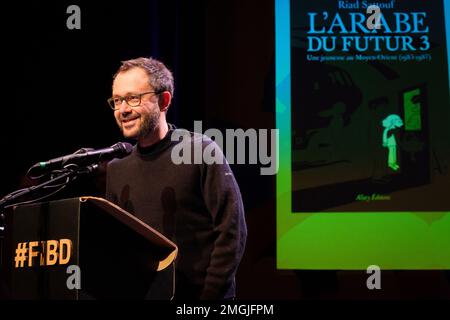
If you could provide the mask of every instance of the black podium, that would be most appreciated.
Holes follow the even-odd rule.
[[[8,298],[15,299],[170,299],[174,296],[174,263],[178,250],[175,244],[158,232],[119,207],[102,198],[82,197],[14,207],[6,216],[6,230],[1,259],[1,283]]]

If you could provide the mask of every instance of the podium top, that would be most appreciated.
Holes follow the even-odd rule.
[[[175,259],[178,252],[178,248],[175,243],[174,243],[159,232],[143,222],[125,210],[103,198],[88,196],[79,197],[80,202],[88,202],[93,204],[103,210],[107,212],[122,223],[126,225],[145,238],[151,243],[167,252],[167,254],[158,261],[157,271],[161,271],[170,265]]]

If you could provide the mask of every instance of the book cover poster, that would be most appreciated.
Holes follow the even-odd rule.
[[[291,0],[291,49],[292,211],[297,213],[322,211],[341,212],[414,211],[450,211],[450,196],[445,196],[445,190],[450,190],[449,168],[450,158],[450,111],[448,69],[443,0],[434,1],[412,0],[346,1],[324,0],[307,1]]]

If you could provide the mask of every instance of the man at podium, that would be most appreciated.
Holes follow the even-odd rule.
[[[235,275],[243,254],[247,235],[247,231],[241,194],[233,174],[225,158],[215,142],[203,135],[182,130],[183,139],[173,139],[181,133],[174,125],[167,123],[166,116],[174,91],[173,75],[162,62],[152,58],[139,58],[131,60],[124,61],[113,78],[112,95],[108,102],[114,113],[115,119],[125,138],[136,139],[137,143],[130,155],[122,159],[115,159],[108,164],[106,190],[106,198],[131,213],[144,222],[159,231],[178,245],[179,253],[175,265],[175,274],[171,274],[169,270],[158,275],[162,286],[168,283],[172,284],[175,299],[231,299],[235,297]],[[197,161],[178,164],[173,160],[174,148],[180,147],[180,143],[189,144],[189,148],[182,150],[192,150],[192,159]],[[210,164],[194,158],[195,148],[200,147],[202,152],[207,146],[214,147],[216,160],[220,156],[222,161]]]

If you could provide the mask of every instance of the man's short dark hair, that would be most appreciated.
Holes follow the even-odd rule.
[[[174,81],[172,72],[161,62],[153,58],[140,57],[140,58],[133,59],[120,62],[123,63],[113,77],[114,80],[119,73],[127,71],[134,68],[141,68],[146,72],[149,77],[149,82],[153,89],[157,92],[169,91],[173,97],[174,91]]]

